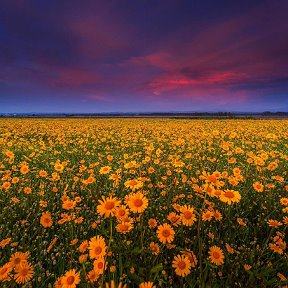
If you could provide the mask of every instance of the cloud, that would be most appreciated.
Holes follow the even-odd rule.
[[[88,103],[103,102],[101,109],[115,108],[128,109],[161,107],[161,100],[167,106],[185,109],[190,105],[203,106],[214,103],[215,107],[222,105],[237,106],[251,103],[257,100],[260,106],[271,105],[276,107],[276,99],[282,99],[283,107],[287,107],[288,79],[287,65],[288,61],[288,53],[286,11],[288,7],[287,1],[221,1],[189,1],[177,2],[168,0],[163,3],[133,2],[124,0],[120,3],[114,0],[101,2],[89,0],[83,5],[76,0],[51,2],[26,0],[28,1],[5,1],[0,8],[0,42],[0,83],[4,87],[9,87],[9,92],[0,91],[0,98],[16,95],[20,91],[29,87],[29,95],[35,95],[35,101],[41,101],[40,92],[55,100],[54,105],[64,105],[59,99],[76,104],[83,99]],[[22,102],[25,106],[24,95]]]

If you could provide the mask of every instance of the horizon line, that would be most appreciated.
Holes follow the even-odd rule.
[[[267,110],[263,111],[249,111],[251,112],[245,111],[153,111],[139,112],[141,111],[125,112],[114,111],[104,112],[35,112],[4,112],[0,112],[0,115],[6,115],[11,114],[16,115],[27,114],[25,115],[36,114],[44,114],[49,115],[53,114],[70,115],[75,115],[73,114],[82,115],[95,115],[116,114],[141,114],[194,114],[271,114],[284,113],[288,113],[288,111],[272,111]]]

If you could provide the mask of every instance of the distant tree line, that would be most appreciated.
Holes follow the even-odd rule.
[[[0,117],[10,117],[21,118],[25,117],[32,118],[44,117],[51,118],[55,118],[84,117],[106,118],[113,117],[153,117],[192,118],[212,118],[210,117],[219,118],[248,118],[270,117],[288,117],[288,112],[275,112],[265,111],[261,113],[251,113],[223,112],[155,112],[147,113],[149,112],[141,113],[123,113],[119,112],[105,113],[0,113]]]

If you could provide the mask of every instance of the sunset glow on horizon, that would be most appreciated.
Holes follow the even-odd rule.
[[[1,3],[0,14],[0,113],[50,112],[74,113],[129,112],[206,111],[210,112],[227,111],[247,112],[280,111],[288,111],[288,24],[287,20],[288,2],[284,0],[270,1],[215,1],[211,0],[199,1],[188,0],[172,1],[91,1],[59,1],[14,0]]]

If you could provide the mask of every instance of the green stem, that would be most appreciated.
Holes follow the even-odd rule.
[[[199,284],[201,285],[202,281],[202,276],[203,272],[202,265],[202,248],[201,231],[201,214],[200,214],[203,210],[204,207],[207,194],[207,189],[205,192],[205,197],[204,197],[200,213],[199,212],[199,216],[197,230],[198,243],[199,249],[199,266],[200,274],[199,278],[200,282]]]
[[[110,251],[110,247],[113,240],[113,223],[112,219],[113,220],[111,216],[110,217],[110,234],[109,238],[108,247],[107,251],[109,252]],[[101,283],[100,287],[104,287],[104,274],[106,273],[103,273],[101,279]],[[106,261],[107,256],[106,258],[105,256],[104,261]]]

